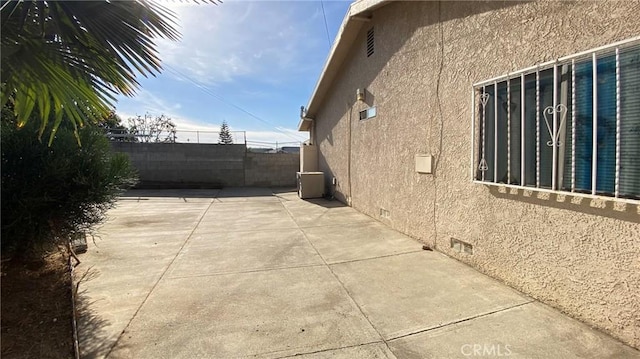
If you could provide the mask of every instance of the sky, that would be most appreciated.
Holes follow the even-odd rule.
[[[226,0],[219,5],[175,2],[162,3],[175,12],[182,38],[177,42],[161,39],[155,41],[164,71],[155,77],[139,78],[140,86],[135,97],[117,97],[116,112],[126,122],[127,118],[148,113],[153,116],[166,115],[172,118],[178,129],[178,141],[196,141],[195,134],[191,130],[219,131],[222,121],[227,121],[231,131],[246,131],[247,142],[256,146],[261,142],[298,142],[308,139],[308,133],[296,131],[301,107],[306,106],[321,72],[333,41],[350,4],[349,0],[299,1],[264,1]],[[200,133],[200,141],[217,142],[217,136]]]

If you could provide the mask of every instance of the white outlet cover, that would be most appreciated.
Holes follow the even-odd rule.
[[[415,157],[415,171],[418,173],[431,174],[432,170],[433,156],[429,154],[416,154]]]

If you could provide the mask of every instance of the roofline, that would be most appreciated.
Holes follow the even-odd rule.
[[[310,131],[313,121],[313,119],[306,117],[302,117],[299,122],[298,125],[298,131]]]
[[[370,12],[389,3],[392,0],[357,0],[350,5],[334,41],[319,78],[312,94],[306,107],[307,111],[305,116],[309,119],[314,118],[319,107],[351,47],[364,23],[370,19]],[[298,131],[307,131],[307,128],[303,129],[303,125],[306,121],[301,120],[298,127]]]

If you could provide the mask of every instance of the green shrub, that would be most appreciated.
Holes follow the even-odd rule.
[[[106,211],[113,206],[119,193],[136,183],[137,179],[126,155],[112,153],[109,142],[103,131],[95,126],[86,126],[78,130],[79,144],[72,128],[60,126],[50,147],[46,143],[47,135],[40,141],[37,134],[39,121],[31,121],[23,128],[18,129],[9,111],[3,111],[1,139],[1,164],[2,250],[19,255],[36,254],[62,240],[67,240],[73,233],[90,230],[93,226],[104,220]]]

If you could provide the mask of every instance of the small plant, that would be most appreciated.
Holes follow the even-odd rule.
[[[63,122],[54,135],[55,139],[50,146],[43,140],[38,139],[39,120],[29,121],[23,128],[18,128],[12,112],[4,108],[2,112],[1,152],[2,180],[2,231],[1,244],[3,252],[18,255],[33,256],[61,241],[66,241],[75,233],[90,231],[93,226],[103,221],[107,210],[113,206],[118,196],[124,189],[133,185],[137,179],[126,155],[112,153],[109,142],[101,128],[89,125],[77,130],[77,137],[71,122]]]

